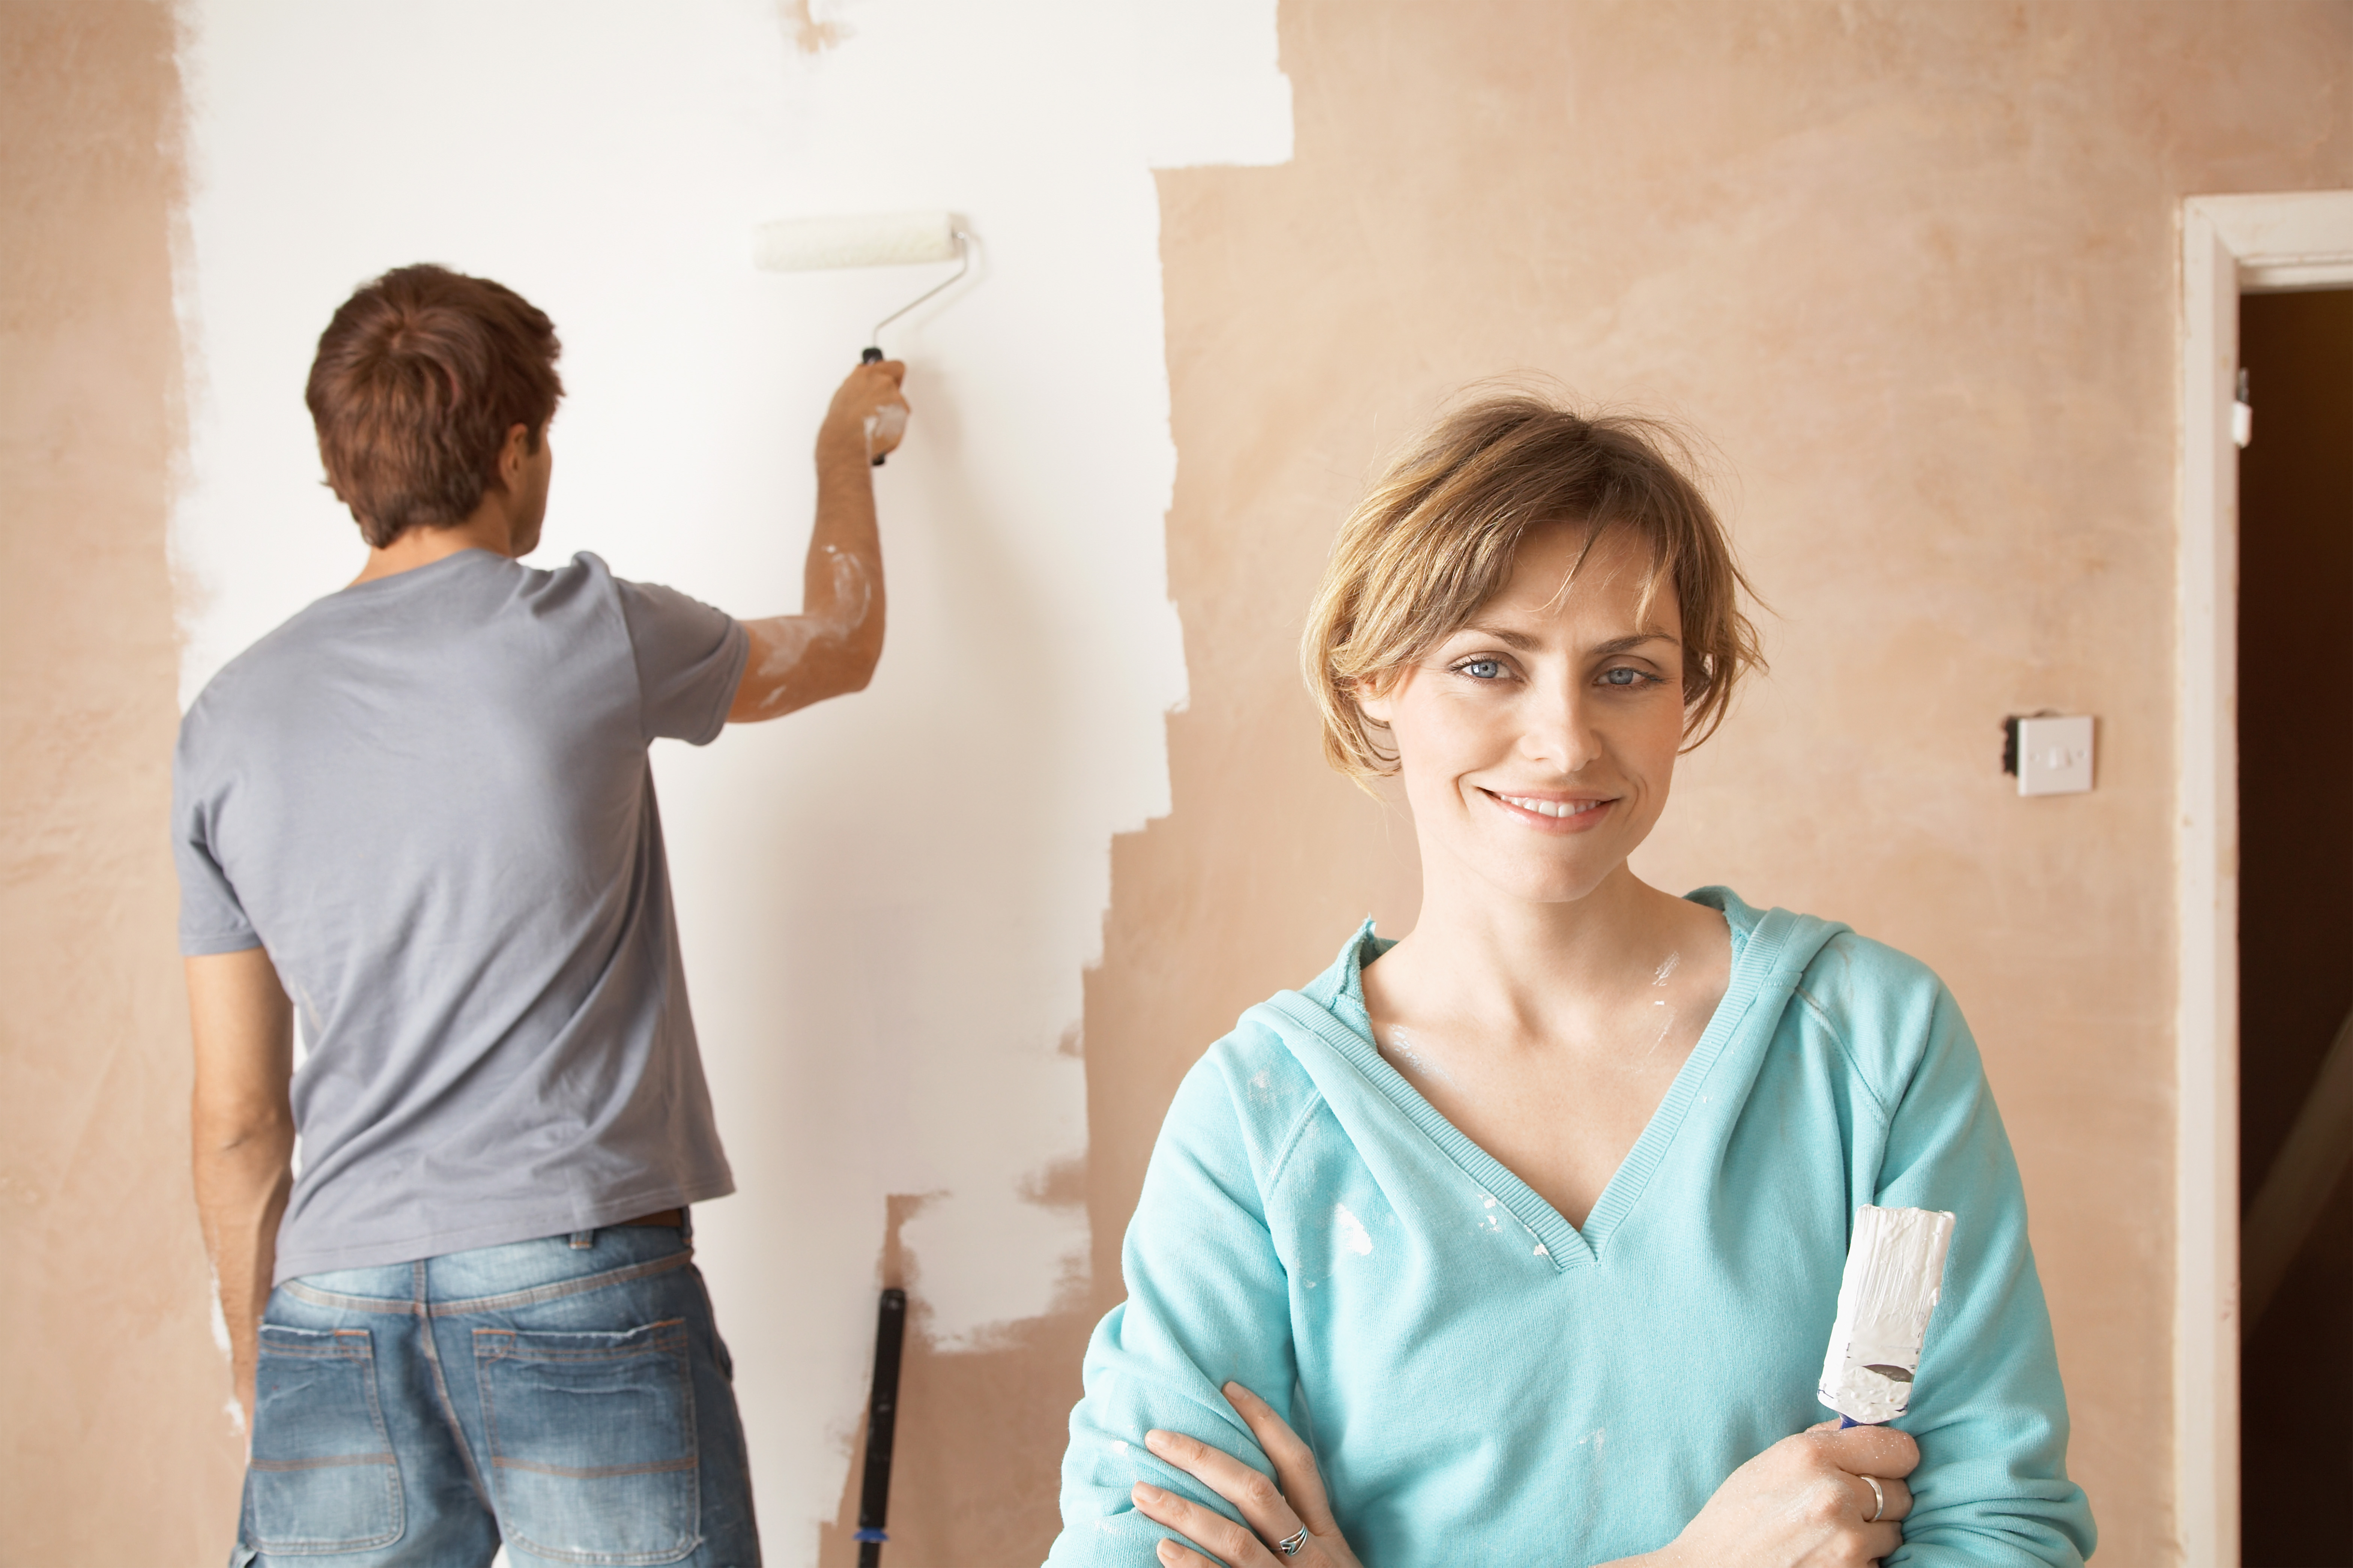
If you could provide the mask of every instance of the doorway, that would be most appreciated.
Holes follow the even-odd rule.
[[[2180,434],[2175,639],[2176,1112],[2174,1429],[2176,1540],[2184,1568],[2242,1568],[2242,1194],[2239,731],[2239,450],[2233,440],[2242,300],[2251,294],[2353,289],[2353,190],[2189,195],[2180,208]],[[2323,1488],[2320,1503],[2288,1496],[2266,1476],[2250,1473],[2247,1499],[2263,1510],[2341,1506],[2342,1479]]]
[[[2238,734],[2239,862],[2239,1189],[2242,1196],[2241,1393],[2242,1561],[2250,1568],[2353,1568],[2353,1514],[2340,1505],[2353,1491],[2353,1182],[2343,1178],[2340,1069],[2324,1084],[2322,1068],[2353,1012],[2353,289],[2243,294],[2239,306],[2240,360],[2253,412],[2251,442],[2239,456]]]

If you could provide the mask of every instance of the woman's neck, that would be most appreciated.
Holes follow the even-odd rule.
[[[1719,1007],[1729,980],[1729,931],[1720,912],[1647,887],[1621,865],[1585,898],[1551,904],[1513,900],[1483,882],[1455,889],[1437,878],[1415,931],[1364,971],[1366,1000],[1377,1047],[1455,1128],[1518,1175],[1573,1225],[1581,1226],[1648,1123]]]
[[[1484,884],[1463,886],[1470,879],[1426,876],[1424,903],[1413,932],[1366,973],[1368,1005],[1378,993],[1393,1014],[1448,1017],[1529,1038],[1583,1033],[1577,1021],[1670,981],[1680,967],[1711,968],[1727,945],[1717,912],[1647,886],[1622,863],[1589,893],[1574,900],[1538,902],[1504,897]]]

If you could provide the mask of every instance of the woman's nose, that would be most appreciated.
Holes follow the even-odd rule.
[[[1520,749],[1526,759],[1567,774],[1575,774],[1595,759],[1600,749],[1582,692],[1573,687],[1532,691],[1525,706]]]

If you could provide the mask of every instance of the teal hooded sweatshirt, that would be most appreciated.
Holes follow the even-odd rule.
[[[1897,1423],[1921,1449],[1904,1547],[1887,1561],[1911,1568],[2077,1564],[2094,1547],[2090,1510],[2064,1468],[2068,1419],[2017,1169],[1970,1036],[1950,994],[1926,966],[1840,925],[1777,909],[1761,914],[1722,888],[1690,895],[1726,915],[1733,950],[1728,988],[1706,1030],[1580,1231],[1443,1118],[1377,1052],[1364,1005],[1360,968],[1388,948],[1366,922],[1320,980],[1250,1009],[1184,1079],[1159,1137],[1123,1253],[1127,1298],[1093,1332],[1062,1472],[1063,1528],[1050,1563],[1150,1565],[1163,1531],[1132,1509],[1130,1487],[1144,1479],[1237,1515],[1203,1487],[1145,1450],[1150,1427],[1189,1433],[1271,1474],[1265,1457],[1219,1391],[1231,1378],[1266,1397],[1314,1445],[1339,1523],[1367,1568],[1577,1568],[1666,1545],[1740,1463],[1829,1415],[1815,1398],[1857,1205],[1949,1209],[1958,1219],[1909,1410]]]

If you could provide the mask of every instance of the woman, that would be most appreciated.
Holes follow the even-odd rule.
[[[2094,1542],[2087,1505],[2064,1473],[2066,1413],[2015,1168],[1970,1038],[1950,994],[1925,966],[1836,925],[1706,889],[1682,900],[1642,884],[1627,865],[1664,809],[1677,754],[1711,734],[1757,651],[1720,524],[1648,427],[1506,396],[1449,416],[1378,483],[1344,527],[1304,639],[1330,760],[1358,779],[1401,772],[1422,855],[1425,901],[1412,934],[1395,943],[1359,929],[1320,980],[1251,1009],[1186,1078],[1162,1131],[1124,1251],[1128,1298],[1095,1331],[1066,1458],[1058,1563],[1203,1563],[1175,1536],[1240,1563],[1509,1564],[2077,1563]],[[1856,1205],[1951,1209],[1960,1218],[1911,1405],[1898,1429],[1808,1430]]]

